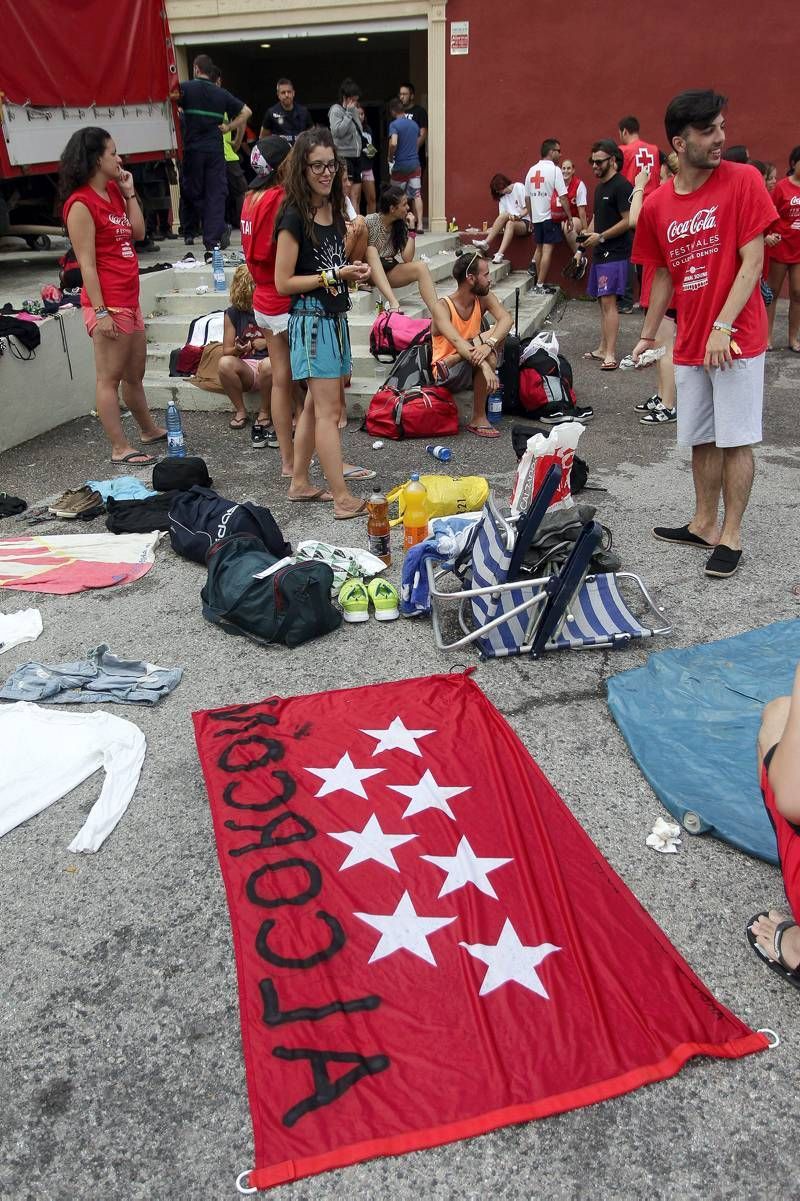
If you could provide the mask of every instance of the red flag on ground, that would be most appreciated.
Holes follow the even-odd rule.
[[[692,1055],[736,1058],[768,1045],[714,999],[595,848],[499,713],[467,676],[443,675],[197,713],[194,718],[231,915],[238,973],[243,1041],[255,1141],[250,1187],[263,1188],[372,1157],[423,1148],[599,1101],[675,1074]]]

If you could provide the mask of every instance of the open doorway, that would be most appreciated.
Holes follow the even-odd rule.
[[[421,30],[317,35],[298,30],[297,36],[276,35],[245,41],[192,40],[184,45],[189,64],[197,53],[209,53],[222,71],[225,86],[253,109],[252,128],[257,136],[264,112],[275,102],[277,80],[285,76],[293,81],[297,100],[307,108],[315,121],[327,126],[329,107],[338,100],[339,82],[351,76],[362,89],[362,103],[378,154],[372,161],[377,193],[388,180],[387,154],[388,100],[397,95],[400,85],[411,80],[415,88],[416,102],[427,108],[427,31]]]

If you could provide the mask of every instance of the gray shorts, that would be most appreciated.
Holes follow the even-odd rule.
[[[446,374],[440,375],[434,368],[433,377],[433,382],[437,385],[441,386],[454,393],[461,391],[470,390],[473,386],[473,381],[475,370],[470,363],[463,359],[446,369]]]
[[[751,445],[761,442],[765,354],[756,357],[736,360],[724,370],[717,368],[707,371],[701,366],[675,365],[677,394],[677,441],[679,445],[688,446],[714,443],[720,449]]]

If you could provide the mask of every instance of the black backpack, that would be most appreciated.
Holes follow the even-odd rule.
[[[503,411],[509,413],[515,413],[519,411],[519,381],[521,346],[521,341],[518,335],[519,315],[519,300],[520,290],[518,287],[515,291],[515,320],[513,330],[506,337],[503,343],[503,350],[502,359],[498,367],[497,372],[502,387],[503,397]]]
[[[245,636],[264,644],[278,643],[293,648],[338,628],[343,616],[331,603],[330,596],[334,576],[328,564],[315,561],[292,562],[279,559],[267,551],[258,539],[250,535],[238,534],[216,543],[208,554],[208,578],[201,592],[204,618],[231,633]]]
[[[434,383],[432,368],[432,342],[429,337],[426,341],[410,346],[399,353],[389,374],[382,387],[392,387],[399,392],[430,386]]]
[[[212,489],[196,485],[177,495],[169,511],[169,534],[172,547],[179,555],[203,564],[213,545],[235,534],[251,534],[276,558],[282,558],[291,553],[291,546],[284,538],[270,511],[252,502],[237,503],[222,497]]]

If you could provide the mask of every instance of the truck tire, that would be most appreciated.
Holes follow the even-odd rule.
[[[25,237],[25,241],[28,247],[33,250],[49,250],[52,246],[51,239],[46,235],[30,235]]]

